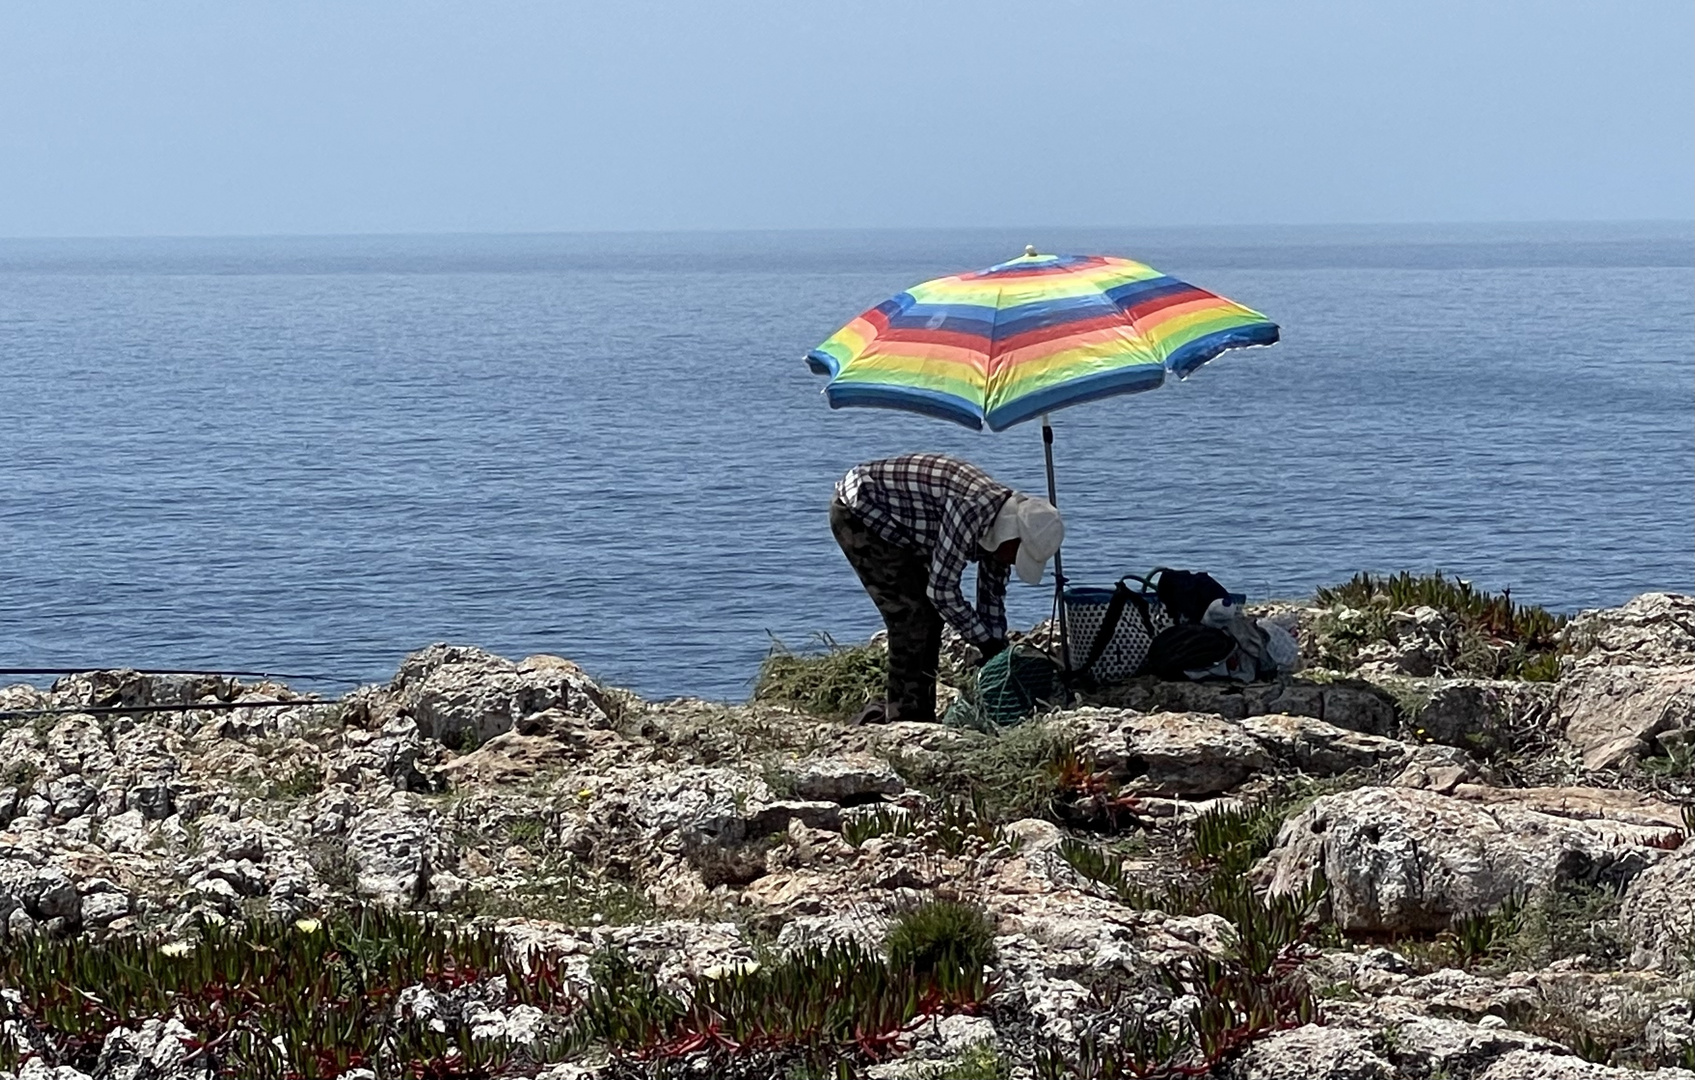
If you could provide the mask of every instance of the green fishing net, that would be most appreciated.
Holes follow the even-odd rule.
[[[1060,667],[1051,657],[1035,648],[1015,645],[1007,648],[986,662],[979,671],[974,686],[962,692],[944,715],[946,725],[988,731],[1017,724],[1043,709],[1064,704],[1065,690]]]

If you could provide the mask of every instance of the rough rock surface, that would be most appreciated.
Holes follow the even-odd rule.
[[[1557,1056],[1520,1050],[1502,1056],[1479,1075],[1478,1080],[1621,1080],[1638,1075],[1636,1071],[1597,1064],[1572,1056]],[[1689,1080],[1695,1073],[1679,1068],[1665,1068],[1653,1072],[1661,1080]]]
[[[1355,669],[1248,687],[1138,681],[1036,722],[1077,754],[1075,762],[1020,760],[1022,742],[932,725],[847,726],[764,703],[637,702],[554,656],[511,661],[471,647],[436,645],[408,657],[393,681],[326,703],[275,684],[104,671],[0,690],[0,933],[94,940],[139,933],[178,938],[208,917],[302,916],[361,899],[489,922],[514,951],[550,956],[574,989],[587,987],[600,949],[622,949],[670,986],[714,977],[800,946],[849,939],[875,950],[905,911],[926,898],[961,898],[983,909],[995,929],[994,995],[977,1014],[928,1018],[865,1077],[941,1076],[962,1055],[991,1046],[1015,1080],[1033,1078],[1033,1047],[1048,1042],[1070,1053],[1112,1017],[1182,1015],[1161,972],[1232,952],[1238,930],[1216,911],[1129,898],[1195,882],[1194,824],[1205,810],[1274,804],[1289,814],[1251,877],[1272,892],[1290,892],[1323,871],[1332,927],[1297,959],[1320,998],[1319,1022],[1269,1033],[1217,1066],[1216,1077],[1445,1077],[1455,1080],[1626,1076],[1620,1065],[1655,1065],[1670,1080],[1695,1046],[1695,784],[1667,755],[1685,739],[1695,665],[1695,600],[1658,594],[1576,620],[1561,681],[1542,685],[1450,677],[1451,627],[1427,610],[1396,614],[1396,641],[1365,648]],[[179,1017],[157,1017],[113,1031],[78,1069],[34,1059],[0,1080],[199,1080]],[[1030,798],[979,834],[949,833],[937,815],[967,778],[1001,799],[1060,781],[1091,784],[1088,801]],[[483,1002],[433,1000],[408,989],[407,1008],[453,1012],[476,1031],[524,1041],[548,1032],[546,1016]],[[1456,916],[1481,915],[1525,894],[1533,916],[1469,959],[1456,953]],[[584,1058],[539,1067],[550,1080],[627,1080]],[[1111,852],[1124,889],[1082,872],[1078,846]],[[1533,905],[1589,886],[1580,926]],[[81,711],[114,704],[216,706],[172,714],[107,715]],[[872,814],[920,824],[864,838],[855,833]],[[7,710],[70,710],[6,720]]]
[[[1637,949],[1635,960],[1640,964],[1677,966],[1695,970],[1695,842],[1689,842],[1636,878],[1627,890],[1621,909],[1622,925]]]
[[[1582,652],[1577,662],[1581,667],[1618,664],[1657,667],[1671,667],[1695,664],[1695,597],[1666,593],[1646,593],[1632,599],[1618,608],[1585,612],[1571,622],[1564,635]]]
[[[1390,694],[1366,684],[1315,683],[1296,679],[1285,682],[1252,685],[1161,681],[1143,678],[1085,695],[1084,703],[1149,712],[1205,713],[1238,720],[1251,716],[1273,713],[1311,717],[1340,728],[1378,735],[1394,735],[1398,726],[1397,713]]]
[[[1085,707],[1065,714],[1064,725],[1099,767],[1136,790],[1154,794],[1196,796],[1227,792],[1253,776],[1279,769],[1326,777],[1379,765],[1398,764],[1408,756],[1408,747],[1394,740],[1355,732],[1304,715],[1260,714],[1237,719],[1202,712],[1178,713]]]
[[[825,800],[841,803],[860,802],[899,794],[905,790],[904,782],[888,762],[869,754],[859,753],[837,756],[817,757],[798,762],[788,770],[788,777],[798,798],[810,800]]]
[[[1326,1077],[1335,1080],[1392,1080],[1397,1074],[1393,1064],[1378,1055],[1375,1036],[1365,1031],[1307,1025],[1266,1039],[1248,1049],[1239,1067],[1238,1076],[1243,1080],[1309,1080],[1313,1077]]]
[[[1638,596],[1620,608],[1583,613],[1566,628],[1565,637],[1578,653],[1559,689],[1559,708],[1566,738],[1581,752],[1586,768],[1610,769],[1630,760],[1695,746],[1695,597],[1658,593]]]
[[[405,659],[390,688],[397,706],[413,718],[424,737],[445,741],[473,739],[477,745],[508,731],[522,731],[526,722],[553,709],[563,716],[587,720],[594,726],[607,726],[605,694],[576,664],[558,657],[534,656],[516,663],[474,647],[435,645]]]
[[[1591,769],[1609,769],[1631,760],[1695,744],[1695,665],[1676,667],[1645,667],[1633,665],[1600,665],[1582,668],[1562,689],[1560,704],[1565,736],[1581,752],[1585,766]]]
[[[1274,892],[1291,892],[1320,872],[1327,879],[1333,916],[1345,931],[1393,933],[1443,929],[1455,916],[1488,912],[1514,895],[1568,881],[1624,885],[1683,841],[1676,807],[1656,805],[1634,794],[1595,790],[1556,793],[1479,789],[1469,799],[1409,788],[1369,787],[1325,797],[1285,823],[1262,871]]]

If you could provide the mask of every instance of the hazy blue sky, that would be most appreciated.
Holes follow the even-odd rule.
[[[0,236],[629,229],[1162,224],[1687,218],[1695,216],[1695,8],[1689,0],[1099,2],[958,0],[678,3],[347,2],[0,0]]]

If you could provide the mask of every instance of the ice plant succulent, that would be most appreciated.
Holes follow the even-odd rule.
[[[134,937],[95,942],[22,935],[0,938],[0,983],[17,991],[1,1005],[0,1067],[13,1068],[27,1056],[51,1064],[91,1069],[105,1037],[119,1026],[136,1029],[149,1019],[173,1015],[189,1029],[192,1051],[219,1076],[259,1080],[313,1080],[365,1066],[381,1076],[483,1077],[526,1048],[475,1035],[463,1022],[438,1032],[403,1016],[396,1006],[401,991],[413,986],[444,995],[478,986],[496,992],[502,1005],[531,1005],[563,1022],[574,1006],[557,965],[544,956],[511,957],[491,930],[456,930],[426,916],[368,907],[321,918],[263,918],[241,923],[204,918],[196,941],[163,942]]]

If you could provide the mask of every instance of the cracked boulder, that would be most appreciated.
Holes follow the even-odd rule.
[[[1631,760],[1667,752],[1675,745],[1695,741],[1695,667],[1653,668],[1634,665],[1606,665],[1581,669],[1562,686],[1560,694],[1560,716],[1566,737],[1581,753],[1585,767],[1594,770],[1615,768]]]
[[[1137,791],[1158,795],[1199,796],[1227,792],[1249,778],[1279,768],[1298,769],[1316,775],[1332,775],[1382,762],[1398,763],[1407,756],[1408,748],[1392,740],[1343,729],[1308,716],[1263,713],[1235,721],[1213,713],[1141,713],[1123,709],[1083,708],[1064,714],[1055,722],[1071,733],[1096,766]]]
[[[1695,969],[1695,840],[1691,840],[1635,879],[1625,894],[1620,913],[1621,924],[1637,952],[1633,959],[1640,964],[1683,964]]]
[[[359,893],[394,902],[416,902],[426,895],[433,866],[441,862],[435,850],[438,830],[433,814],[390,810],[372,810],[361,815],[353,823],[345,839],[345,851],[357,873]]]
[[[1375,1037],[1366,1031],[1308,1025],[1275,1034],[1254,1044],[1244,1053],[1235,1073],[1239,1080],[1312,1080],[1315,1076],[1333,1080],[1392,1080],[1399,1075],[1392,1064],[1378,1055]]]
[[[1412,788],[1367,787],[1322,798],[1283,825],[1276,847],[1256,871],[1276,893],[1295,892],[1321,871],[1329,883],[1328,900],[1338,926],[1356,934],[1441,931],[1457,916],[1490,911],[1514,895],[1569,881],[1623,885],[1683,841],[1676,808],[1633,793],[1590,789],[1498,789],[1461,785],[1453,796]]]
[[[605,693],[575,664],[560,657],[537,655],[515,662],[476,647],[436,644],[406,657],[387,692],[394,706],[412,717],[424,737],[456,745],[481,744],[508,731],[523,731],[527,720],[550,711],[600,727],[610,727]]]

